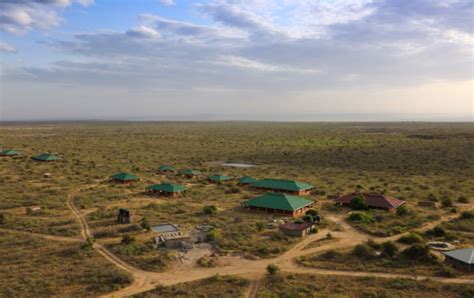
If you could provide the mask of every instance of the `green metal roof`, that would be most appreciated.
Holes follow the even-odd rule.
[[[245,176],[238,178],[238,182],[244,184],[248,184],[257,182],[257,180],[249,176]]]
[[[177,172],[181,175],[187,175],[196,176],[200,174],[201,174],[201,172],[193,169],[184,169]]]
[[[2,151],[1,151],[0,155],[8,156],[12,156],[20,154],[16,151],[11,149],[7,149]]]
[[[280,193],[269,193],[244,202],[244,206],[248,206],[275,209],[289,211],[295,211],[302,208],[307,206],[313,203],[313,201],[298,196],[294,196]]]
[[[161,191],[169,193],[181,192],[186,190],[188,189],[184,186],[176,184],[168,183],[160,183],[162,184],[157,184],[151,185],[146,187],[147,190],[152,190]]]
[[[49,154],[45,153],[34,157],[33,158],[34,160],[43,161],[52,161],[59,160],[60,158],[54,155]]]
[[[171,166],[165,165],[163,165],[159,167],[158,170],[161,171],[175,171],[175,168]]]
[[[296,181],[291,180],[275,179],[265,179],[252,183],[252,186],[259,188],[273,189],[277,190],[296,191],[300,191],[307,190],[313,188],[314,188],[314,186],[307,183]]]
[[[232,179],[232,177],[224,175],[217,174],[215,175],[210,176],[209,175],[208,180],[213,181],[219,182],[223,181],[227,181]]]
[[[140,179],[136,176],[128,173],[122,172],[118,173],[117,173],[111,176],[111,179],[116,180],[125,181],[136,180]]]

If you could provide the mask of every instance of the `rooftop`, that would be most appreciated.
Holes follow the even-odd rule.
[[[181,175],[187,175],[196,176],[201,174],[201,172],[197,170],[191,169],[184,169],[177,172]]]
[[[257,180],[249,176],[244,176],[239,178],[238,177],[238,181],[239,183],[248,184],[252,183],[257,182]]]
[[[312,204],[313,201],[297,196],[290,195],[278,193],[269,193],[244,202],[244,206],[255,207],[268,208],[287,211],[295,211],[305,207]]]
[[[263,179],[256,182],[252,183],[253,186],[258,188],[273,189],[277,190],[296,191],[301,191],[308,190],[314,188],[314,186],[310,184],[302,182],[292,180],[274,179],[270,179],[266,178],[268,179]]]
[[[157,184],[151,185],[146,187],[147,190],[152,190],[166,192],[170,193],[181,192],[186,190],[188,189],[184,186],[176,184],[168,183],[160,183],[162,184]]]
[[[18,152],[15,150],[11,149],[7,149],[2,151],[1,150],[0,155],[8,156],[11,156],[18,155]]]
[[[175,168],[171,166],[167,165],[163,165],[159,167],[158,170],[161,171],[175,171]]]
[[[52,161],[59,160],[60,158],[54,155],[46,153],[44,153],[33,157],[34,160],[45,161]]]
[[[111,179],[116,180],[125,181],[138,180],[138,177],[134,175],[128,173],[122,172],[118,173],[117,173],[111,176]]]
[[[460,261],[464,263],[470,264],[474,264],[474,248],[463,248],[465,249],[460,249],[447,252],[443,252],[443,254],[450,257]]]

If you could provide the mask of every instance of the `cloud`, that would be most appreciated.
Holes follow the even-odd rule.
[[[29,31],[37,28],[42,29],[46,29],[57,26],[61,23],[62,19],[58,15],[57,10],[69,6],[76,2],[84,6],[90,5],[95,1],[91,0],[3,0],[0,4],[0,30],[17,35],[21,35],[26,33]]]
[[[159,31],[158,33],[155,29],[145,26],[141,26],[130,29],[131,30],[127,31],[127,35],[134,37],[141,38],[159,38],[160,36]]]
[[[159,0],[159,2],[158,0],[159,4],[166,6],[171,6],[176,5],[176,1],[174,0]]]
[[[20,74],[27,81],[129,89],[141,90],[154,89],[182,92],[193,90],[244,90],[254,92],[255,98],[291,97],[296,93],[305,93],[304,99],[310,101],[315,89],[321,94],[331,94],[330,90],[409,88],[441,81],[455,82],[472,79],[472,49],[473,31],[465,11],[470,8],[468,0],[449,1],[441,6],[433,1],[418,0],[414,1],[382,0],[374,1],[274,1],[221,1],[193,6],[205,20],[183,21],[150,14],[142,14],[136,26],[120,32],[96,32],[76,34],[67,39],[52,38],[43,43],[66,56],[60,61],[55,61],[46,66],[22,66],[14,79],[18,80]],[[3,78],[8,79],[8,71]]]
[[[5,42],[1,41],[0,42],[0,52],[11,53],[16,53],[17,51],[17,49],[13,46]]]

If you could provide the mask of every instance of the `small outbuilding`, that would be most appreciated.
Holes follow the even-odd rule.
[[[175,172],[175,168],[171,166],[167,165],[163,165],[158,168],[158,173],[165,173],[163,174],[169,173],[173,173]]]
[[[56,161],[61,159],[59,157],[48,153],[44,153],[37,156],[32,157],[32,159],[36,161],[47,162]]]
[[[122,172],[114,174],[110,177],[110,181],[111,183],[122,184],[131,184],[135,183],[140,179],[136,176],[128,173]]]
[[[294,223],[285,223],[279,226],[279,230],[284,234],[289,236],[302,237],[303,237],[310,233],[315,224],[316,223],[310,222],[305,222],[300,224]]]
[[[257,180],[249,176],[244,176],[237,179],[239,185],[247,185],[257,182]]]
[[[296,216],[303,215],[305,211],[309,209],[314,203],[313,201],[297,196],[279,193],[268,193],[266,194],[246,201],[242,203],[242,206],[250,210],[267,212],[268,213],[272,213],[284,216]]]
[[[129,210],[124,208],[120,208],[117,217],[117,222],[120,224],[127,224],[131,223],[131,215]]]
[[[208,181],[211,183],[219,183],[232,180],[233,178],[229,176],[217,174],[216,174],[208,177]]]
[[[15,150],[11,149],[7,149],[0,152],[0,157],[12,157],[17,156],[20,154]]]
[[[314,189],[314,186],[308,183],[291,180],[277,179],[270,179],[266,178],[268,179],[263,179],[255,182],[251,184],[254,188],[268,190],[275,192],[284,192],[296,195],[305,195],[310,193],[310,191]]]
[[[188,189],[184,186],[176,184],[168,183],[160,183],[162,184],[157,184],[151,185],[146,187],[146,191],[150,193],[156,193],[161,195],[170,196],[176,197],[180,195],[185,191]]]
[[[201,173],[200,171],[192,169],[183,169],[178,172],[179,175],[184,176],[188,178],[193,178],[198,177]]]
[[[363,197],[367,206],[371,208],[382,209],[390,211],[394,211],[395,210],[402,205],[405,204],[405,201],[383,195],[379,194],[369,193],[361,193],[355,192],[340,197],[335,200],[336,205],[350,205],[353,199],[359,197]]]
[[[469,272],[474,272],[474,248],[466,248],[462,249],[453,250],[448,252],[443,252],[445,258],[445,262],[451,265],[457,269]]]

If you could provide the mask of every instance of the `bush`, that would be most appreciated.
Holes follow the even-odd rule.
[[[150,231],[151,230],[151,226],[147,218],[145,216],[143,219],[142,217],[141,224],[140,222],[141,227],[147,231]]]
[[[261,232],[262,231],[264,230],[265,226],[266,225],[262,222],[257,222],[256,225],[257,231]]]
[[[404,256],[410,259],[419,261],[422,260],[427,260],[431,258],[429,252],[430,250],[428,246],[423,244],[413,244],[402,252]]]
[[[360,258],[371,258],[375,256],[375,252],[373,248],[366,244],[357,244],[353,249],[352,254]]]
[[[209,215],[214,215],[218,213],[218,210],[216,206],[214,205],[207,205],[209,206],[204,206],[203,209],[203,213]]]
[[[399,207],[396,210],[396,215],[401,216],[405,216],[409,214],[410,213],[408,209],[405,205],[403,205]]]
[[[335,250],[331,249],[332,250],[329,250],[321,255],[320,257],[324,259],[333,259],[341,255],[340,253]]]
[[[95,239],[91,237],[87,237],[86,241],[81,245],[81,249],[84,250],[91,250],[93,247],[93,245],[95,241]]]
[[[221,236],[220,232],[216,229],[212,229],[206,233],[206,240],[209,241],[214,241],[220,238]]]
[[[453,201],[451,199],[446,197],[447,198],[443,198],[441,202],[442,207],[447,208],[452,207],[453,205]]]
[[[460,196],[457,200],[458,203],[462,203],[465,204],[469,203],[469,199],[468,198],[464,196]]]
[[[423,243],[424,241],[422,236],[416,233],[412,232],[409,233],[399,238],[399,242],[406,244]]]
[[[363,212],[354,212],[350,214],[349,219],[351,221],[361,222],[362,223],[367,224],[375,222],[375,219],[369,214],[367,214]]]
[[[266,268],[267,271],[269,275],[273,275],[277,274],[280,270],[280,269],[277,265],[273,264],[269,264]]]
[[[125,235],[122,237],[121,244],[125,245],[129,245],[135,242],[135,237],[129,235]]]
[[[312,216],[313,218],[319,215],[317,211],[318,210],[312,209],[308,210],[307,210],[305,214],[308,215]]]
[[[395,243],[391,241],[387,241],[382,244],[382,252],[383,256],[390,257],[392,257],[396,255],[398,251],[398,248]]]
[[[456,271],[451,267],[447,266],[444,265],[440,270],[436,272],[436,275],[446,277],[456,277],[457,275]]]
[[[432,229],[426,232],[428,235],[432,235],[436,237],[441,237],[446,236],[447,233],[446,232],[441,226],[437,226]]]
[[[368,209],[368,206],[366,205],[364,196],[362,194],[353,198],[350,203],[350,207],[355,210],[364,210]]]
[[[464,211],[466,212],[462,212],[461,217],[461,219],[474,219],[474,211]]]
[[[306,222],[313,222],[314,220],[313,216],[311,215],[307,214],[303,216],[303,221]]]

